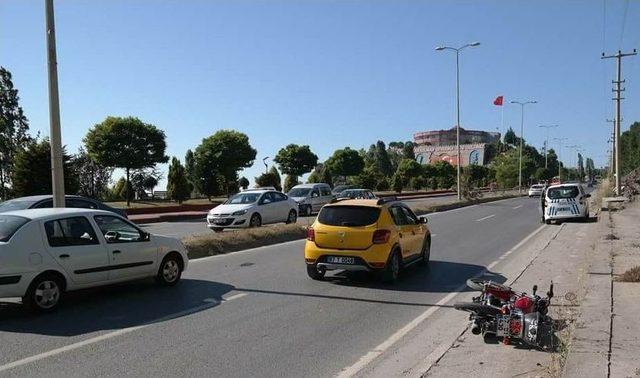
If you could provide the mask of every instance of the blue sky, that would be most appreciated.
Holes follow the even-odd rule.
[[[219,129],[234,129],[247,133],[258,154],[255,166],[242,173],[251,180],[264,169],[261,159],[289,143],[309,144],[322,160],[340,147],[365,148],[377,140],[411,140],[413,132],[452,127],[455,123],[455,54],[433,50],[439,44],[458,45],[480,40],[481,46],[463,51],[461,58],[461,126],[492,131],[500,127],[500,109],[491,103],[501,93],[507,102],[513,99],[537,99],[539,104],[527,107],[525,118],[525,138],[539,148],[545,137],[539,124],[560,124],[554,135],[571,138],[566,144],[580,144],[599,166],[605,162],[609,128],[604,118],[612,118],[611,84],[615,71],[614,60],[601,61],[601,51],[640,48],[640,2],[624,0],[560,1],[441,1],[357,0],[325,1],[93,0],[56,0],[56,14],[63,143],[76,152],[89,128],[109,115],[136,116],[163,129],[167,133],[168,153],[179,157]],[[12,72],[33,132],[49,135],[44,20],[44,0],[0,0],[0,64]],[[640,57],[625,59],[623,67],[626,84],[623,130],[640,117]],[[519,130],[520,107],[505,104],[504,124]],[[563,160],[570,161],[565,147]]]

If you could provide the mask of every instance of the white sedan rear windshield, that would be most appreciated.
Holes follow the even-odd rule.
[[[576,198],[579,194],[578,187],[574,186],[568,186],[566,187],[562,187],[552,188],[547,190],[547,195],[549,199],[565,199]]]
[[[17,230],[29,221],[29,219],[24,217],[9,215],[0,215],[0,242],[6,242],[10,240]]]

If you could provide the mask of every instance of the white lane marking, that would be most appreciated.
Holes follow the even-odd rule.
[[[415,328],[423,321],[429,317],[439,309],[439,307],[447,303],[463,290],[466,288],[466,285],[462,285],[450,293],[420,315],[403,327],[397,331],[386,340],[377,346],[362,357],[353,365],[342,370],[336,377],[342,378],[351,377],[356,374],[390,347]]]
[[[524,244],[538,233],[543,229],[546,227],[543,225],[541,226],[535,230],[524,239],[522,240],[508,251],[504,253],[504,254],[500,257],[505,258],[518,249]]]
[[[478,222],[495,217],[495,214],[493,214],[488,216],[475,220]]]
[[[424,312],[397,331],[387,339],[363,356],[354,364],[343,369],[336,377],[345,378],[354,376],[402,338],[418,326],[425,320],[431,316],[443,305],[450,301],[456,296],[467,289],[465,283],[450,293]],[[544,228],[544,226],[540,226],[515,246],[511,251],[515,250],[524,244]],[[443,354],[448,350],[449,343],[446,348],[441,345],[437,348],[427,358],[433,361],[424,371],[427,371],[436,360],[432,357],[436,351]],[[488,265],[483,271],[473,277],[479,277],[489,270],[496,266],[500,260],[496,260]]]
[[[513,209],[517,209],[523,207],[523,205],[521,205],[513,207]]]
[[[159,318],[140,325],[125,328],[104,334],[85,340],[45,352],[2,365],[0,365],[0,372],[4,372],[8,370],[71,351],[106,340],[127,334],[147,327],[153,324],[159,323],[174,319],[208,309],[220,304],[220,300],[212,298],[208,298],[203,301],[205,304],[188,309]],[[222,299],[222,302],[228,302],[246,296],[248,293],[241,293]]]
[[[237,299],[241,298],[248,295],[248,293],[239,293],[237,294],[236,294],[227,298],[223,298],[222,301],[224,302],[228,302]]]

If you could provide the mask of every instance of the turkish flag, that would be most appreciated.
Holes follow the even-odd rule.
[[[503,104],[503,96],[499,96],[494,100],[493,104],[497,106],[502,106]]]

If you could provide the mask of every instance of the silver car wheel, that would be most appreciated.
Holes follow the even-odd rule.
[[[170,260],[166,261],[163,267],[162,274],[165,281],[170,283],[175,281],[177,278],[179,274],[180,268],[178,262],[174,260]]]
[[[40,308],[45,309],[49,309],[55,306],[58,302],[60,298],[60,289],[58,285],[55,281],[46,280],[41,282],[40,282],[35,291],[35,302]]]

